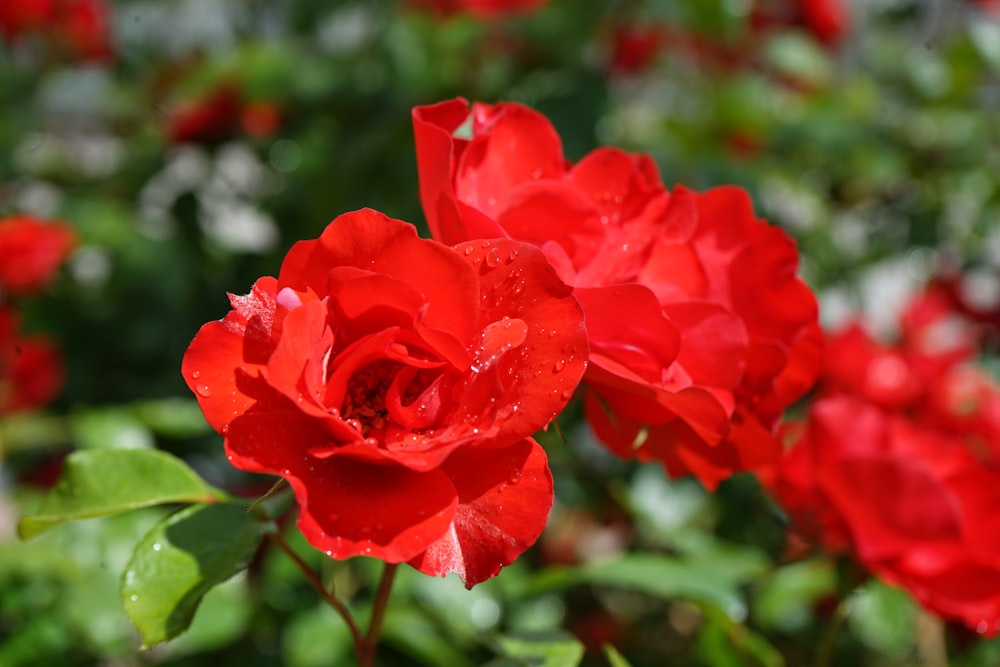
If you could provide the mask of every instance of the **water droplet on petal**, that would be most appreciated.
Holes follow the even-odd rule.
[[[197,394],[203,397],[210,397],[212,394],[211,389],[207,385],[203,384],[198,384],[195,389]]]
[[[467,256],[471,255],[474,251],[474,247],[470,245],[465,248],[464,253]]]
[[[332,557],[332,550],[326,550],[325,554],[329,557]]]
[[[201,375],[201,371],[197,370],[196,370],[192,372],[191,377],[194,379],[198,379]]]
[[[501,257],[498,249],[494,247],[490,249],[486,256],[485,260],[487,265],[492,268],[498,266],[501,262]]]
[[[508,480],[509,484],[514,485],[518,484],[521,480],[521,472],[519,468],[515,468],[511,470],[510,476]]]
[[[565,368],[566,364],[566,359],[560,359],[555,362],[553,367],[553,371],[557,373],[561,371]]]

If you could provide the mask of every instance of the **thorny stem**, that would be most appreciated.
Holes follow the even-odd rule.
[[[363,643],[363,651],[358,651],[359,663],[360,667],[373,667],[383,620],[385,614],[398,565],[386,562],[376,595],[368,631]]]
[[[325,588],[322,582],[308,564],[304,562],[284,540],[279,533],[270,533],[269,537],[271,541],[289,556],[302,572],[308,581],[317,591],[325,602],[329,604],[344,620],[351,634],[356,653],[360,657],[368,652],[367,640],[362,635],[346,606],[333,594]],[[371,665],[362,661],[363,665]]]

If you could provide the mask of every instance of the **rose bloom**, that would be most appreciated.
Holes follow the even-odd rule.
[[[801,23],[823,44],[830,47],[837,46],[847,35],[851,29],[849,12],[847,6],[843,0],[797,0],[797,6]]]
[[[40,34],[52,40],[56,46],[73,56],[90,60],[106,60],[113,56],[110,33],[109,7],[100,0],[4,0],[0,5],[0,32],[7,41],[13,42],[27,34]]]
[[[859,563],[876,576],[907,589],[927,608],[947,618],[956,619],[979,632],[993,634],[1000,632],[1000,472],[981,458],[962,436],[928,427],[851,395],[827,397],[814,403],[801,438],[775,468],[763,478],[792,517],[794,526],[805,531],[830,551],[849,549]]]
[[[432,11],[443,17],[465,12],[481,18],[494,18],[506,14],[531,12],[536,10],[548,0],[409,0],[410,5]]]
[[[17,296],[33,293],[42,289],[51,281],[59,267],[69,254],[76,242],[76,235],[69,225],[60,221],[46,221],[27,215],[17,215],[0,220],[0,295]]]
[[[890,411],[905,414],[925,425],[941,429],[966,438],[971,445],[1000,463],[1000,387],[976,363],[981,338],[979,326],[954,308],[946,289],[934,286],[917,295],[901,313],[894,339],[889,341],[878,340],[859,322],[854,322],[844,329],[828,336],[826,369],[819,392],[824,395],[850,394],[861,397]]]
[[[665,190],[652,159],[611,148],[596,149],[574,165],[565,160],[559,135],[543,115],[518,104],[472,105],[460,99],[413,109],[422,204],[433,236],[449,244],[472,238],[508,237],[540,246],[564,281],[571,285],[585,313],[591,353],[587,376],[586,416],[598,437],[619,455],[662,462],[671,474],[693,473],[709,488],[736,471],[752,468],[777,457],[781,449],[775,430],[783,410],[806,391],[820,371],[822,339],[814,296],[796,274],[798,256],[794,243],[783,231],[756,218],[746,192],[731,186],[698,193],[679,187],[672,193]]]
[[[668,38],[668,32],[663,25],[655,24],[631,24],[623,23],[614,26],[612,33],[610,61],[611,72],[624,75],[635,75],[645,70],[655,62]]]
[[[232,310],[223,320],[203,325],[183,358],[182,372],[210,424],[224,436],[229,461],[242,470],[282,475],[292,487],[300,509],[298,525],[311,544],[336,559],[365,554],[392,563],[407,562],[427,575],[459,574],[468,587],[494,575],[540,536],[552,504],[552,481],[543,449],[531,437],[564,407],[584,372],[587,348],[581,309],[540,251],[527,244],[503,239],[464,243],[451,247],[417,237],[413,226],[366,209],[335,218],[318,239],[299,242],[287,254],[277,278],[260,278],[247,296],[231,296]]]
[[[923,291],[913,299],[901,313],[891,340],[883,341],[872,335],[861,321],[856,321],[827,336],[825,372],[821,389],[825,394],[848,393],[861,396],[891,410],[922,411],[929,395],[952,370],[959,365],[973,360],[978,352],[979,336],[973,323],[954,310],[945,293],[937,288]]]
[[[41,336],[22,336],[17,333],[18,326],[17,317],[11,309],[0,307],[0,416],[8,414],[42,408],[52,401],[62,388],[64,381],[64,372],[62,360],[57,348],[50,340]]]
[[[175,107],[167,116],[167,134],[172,143],[196,142],[209,143],[220,141],[230,136],[239,125],[243,106],[241,90],[237,85],[227,82],[205,96],[188,100]]]

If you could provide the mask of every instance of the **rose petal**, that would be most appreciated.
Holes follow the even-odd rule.
[[[443,576],[456,571],[468,588],[495,575],[537,540],[545,526],[553,498],[552,478],[548,468],[544,451],[533,439],[527,439],[503,449],[465,448],[455,452],[441,468],[451,477],[458,491],[459,503],[451,523],[444,535],[409,564],[429,575]]]
[[[182,362],[182,374],[188,386],[194,393],[209,424],[219,433],[237,415],[243,414],[255,402],[255,398],[243,394],[237,381],[237,370],[253,375],[263,368],[273,348],[270,338],[270,329],[275,309],[276,280],[268,277],[257,280],[248,296],[231,296],[233,310],[222,320],[205,324],[199,331],[185,353]]]

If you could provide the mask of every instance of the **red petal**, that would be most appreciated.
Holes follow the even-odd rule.
[[[681,333],[681,342],[676,361],[695,385],[703,385],[734,388],[739,384],[746,366],[747,336],[742,321],[732,313],[717,305],[705,302],[688,302],[668,305],[662,310]]]
[[[561,177],[565,172],[565,161],[563,156],[561,139],[546,117],[530,108],[515,103],[505,103],[492,107],[476,104],[473,108],[473,115],[486,119],[483,127],[474,129],[474,136],[459,160],[455,174],[455,190],[460,200],[495,218],[505,200],[516,186],[529,181]]]
[[[294,410],[250,413],[234,421],[228,430],[226,443],[233,464],[242,469],[280,475],[289,480],[300,508],[299,526],[311,545],[339,559],[365,554],[389,562],[400,562],[411,559],[444,534],[452,520],[457,502],[455,489],[447,475],[439,470],[417,472],[391,465],[374,465],[341,457],[318,459],[306,454],[312,446],[325,445],[328,437],[319,422]]]
[[[267,276],[257,281],[250,294],[242,297],[231,297],[234,309],[222,320],[205,324],[194,338],[182,359],[182,374],[189,388],[194,392],[207,421],[219,433],[237,415],[243,414],[255,402],[255,398],[244,393],[239,382],[240,374],[255,376],[266,362],[271,350],[270,331],[275,308],[276,280]]]
[[[640,285],[633,284],[609,287],[579,288],[574,292],[585,313],[593,363],[613,371],[613,364],[619,364],[654,385],[661,386],[664,372],[674,361],[679,349],[679,335],[668,319],[663,316],[660,305],[648,289]]]
[[[503,449],[464,448],[456,451],[441,468],[451,477],[458,491],[459,503],[450,526],[442,537],[409,564],[429,575],[443,576],[456,571],[468,588],[495,575],[537,540],[546,524],[553,499],[552,481],[544,451],[534,440],[528,439]]]
[[[547,424],[565,406],[582,377],[586,365],[587,345],[582,312],[570,289],[558,278],[540,250],[530,245],[502,239],[492,241],[472,242],[455,246],[458,254],[479,270],[479,284],[482,295],[479,329],[485,333],[498,323],[507,334],[515,333],[517,338],[503,341],[511,344],[520,341],[494,360],[488,371],[474,374],[459,411],[481,415],[485,406],[496,404],[498,437],[504,444],[525,438]],[[486,357],[496,355],[491,350]]]

